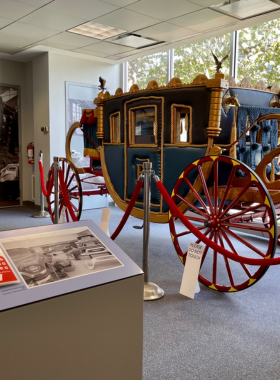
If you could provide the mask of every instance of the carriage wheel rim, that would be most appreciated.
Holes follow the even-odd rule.
[[[78,172],[72,162],[66,158],[59,158],[59,162],[64,174],[64,180],[71,206],[79,221],[81,216],[82,210],[82,188]],[[62,192],[59,186],[59,218],[61,215],[62,207],[65,206],[65,219],[67,223],[72,221],[69,210],[68,211]],[[54,200],[51,200],[51,195],[54,194],[54,184],[50,195],[46,197],[48,205],[48,210],[51,217],[52,222],[54,223]],[[48,172],[47,189],[53,172],[53,164]],[[78,206],[72,203],[73,200],[78,203]],[[75,190],[75,194],[78,193],[78,195],[73,195],[73,190]]]
[[[178,179],[174,187],[172,194],[172,198],[177,204],[184,199],[180,193],[180,189],[183,184],[192,185],[186,177],[193,171],[197,172],[200,179],[201,188],[204,189],[196,197],[197,202],[200,206],[196,205],[191,208],[195,214],[187,218],[194,223],[200,223],[199,229],[206,236],[221,246],[226,246],[232,253],[238,254],[231,240],[237,241],[248,250],[259,257],[270,258],[274,256],[277,243],[277,229],[276,216],[272,201],[267,190],[258,177],[250,168],[239,161],[225,156],[207,156],[199,160],[188,166]],[[219,172],[219,163],[221,162],[228,164],[232,166],[228,179],[233,183],[236,170],[241,168],[248,178],[247,189],[253,186],[259,191],[262,201],[257,205],[252,205],[250,211],[255,216],[258,209],[265,210],[266,222],[269,217],[270,222],[270,226],[249,226],[244,223],[235,223],[231,222],[232,219],[241,218],[247,213],[246,218],[248,217],[248,209],[239,211],[239,214],[227,216],[227,212],[240,200],[246,191],[243,187],[233,205],[233,200],[226,205],[226,192],[232,190],[232,183],[227,183],[224,187],[224,192],[221,191],[221,186],[218,186]],[[228,285],[219,284],[217,278],[217,260],[220,260],[222,255],[212,250],[212,274],[211,278],[207,278],[200,273],[199,276],[199,281],[212,289],[224,292],[233,291],[239,291],[245,289],[254,284],[264,275],[268,267],[261,266],[252,274],[247,265],[239,264],[247,277],[246,281],[236,284],[232,270],[232,261],[223,257],[224,265],[228,278]],[[253,229],[267,235],[268,239],[268,245],[266,254],[254,247],[235,231],[230,230],[234,227],[237,231]],[[192,234],[187,230],[179,233],[176,229],[175,218],[169,212],[169,221],[171,236],[175,249],[179,257],[184,265],[187,253],[181,246],[181,240],[186,236]],[[207,186],[207,179],[203,184],[203,172],[201,169],[205,163],[213,163],[212,171],[214,180],[214,185],[212,191],[212,198]],[[209,248],[205,247],[202,255],[201,270],[208,254]],[[218,194],[219,190],[223,195],[218,200]],[[198,239],[195,239],[198,244],[202,242]],[[204,199],[200,196],[204,191]],[[211,198],[211,206],[207,201]],[[197,189],[188,188],[194,191]]]

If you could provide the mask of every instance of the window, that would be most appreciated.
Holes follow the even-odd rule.
[[[130,137],[130,144],[156,144],[156,106],[143,106],[141,107],[133,108],[129,110],[129,116],[131,136]]]
[[[192,123],[192,114],[191,112],[192,110],[190,106],[180,105],[172,105],[171,109],[172,119],[172,132],[171,130],[172,135],[171,139],[172,143],[185,143],[189,142],[189,135],[190,127]]]
[[[137,83],[140,89],[146,88],[148,84],[151,80],[156,80],[160,86],[165,86],[167,83],[167,52],[162,52],[151,55],[133,60],[128,62],[128,90],[133,84]]]
[[[241,30],[239,34],[238,70],[238,81],[242,80],[245,76],[251,79],[252,84],[256,85],[259,80],[265,80],[269,86],[279,81],[280,69],[279,71],[280,57],[279,41],[280,25],[280,19],[276,19],[265,23]]]
[[[191,83],[197,75],[204,74],[209,78],[213,77],[216,71],[215,62],[211,53],[211,50],[220,59],[227,55],[230,51],[230,33],[223,35],[189,45],[179,47],[174,49],[174,76],[180,78],[185,83]],[[227,76],[229,71],[230,61],[228,58],[223,65],[223,71]]]
[[[111,139],[111,143],[119,143],[121,142],[120,129],[120,112],[117,112],[117,113],[110,115],[110,129]]]

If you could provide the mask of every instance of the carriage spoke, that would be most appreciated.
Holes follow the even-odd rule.
[[[197,167],[199,174],[199,175],[203,188],[208,204],[212,215],[214,211],[213,208],[212,203],[210,197],[209,191],[208,191],[204,176],[202,170],[201,166],[199,164]]]
[[[264,258],[266,255],[261,252],[261,251],[245,240],[233,232],[229,229],[224,229],[222,226],[222,230],[226,233],[229,234],[236,239],[255,252]]]
[[[206,245],[203,252],[201,261],[200,270],[204,262],[206,256],[209,249],[209,246]],[[212,230],[209,237],[210,240],[212,240],[214,232]],[[209,234],[210,230],[210,228],[206,231],[205,236],[207,236]]]
[[[75,176],[75,174],[73,173],[68,182],[66,185],[66,190],[70,184]]]
[[[188,179],[185,176],[184,178],[185,182],[186,182],[190,189],[197,198],[197,199],[206,212],[207,214],[208,212],[207,207],[206,205],[195,189]]]
[[[68,195],[73,189],[78,188],[78,186],[79,185],[75,185],[75,186],[68,190],[67,191]]]
[[[73,209],[77,212],[79,211],[75,205],[70,201],[70,203]]]
[[[266,228],[255,226],[248,224],[244,225],[246,224],[230,223],[223,223],[223,226],[233,227],[236,228],[252,230],[264,232],[268,232],[271,230],[268,228]]]
[[[175,195],[175,196],[190,207],[191,208],[196,211],[201,215],[206,218],[207,218],[207,215],[201,210],[197,207],[192,204],[192,203],[188,201],[184,198],[182,197],[178,194]]]
[[[231,202],[222,213],[220,216],[221,219],[229,210],[229,209],[233,208],[233,207],[241,197],[248,189],[251,185],[251,182],[249,182],[238,194]]]
[[[247,213],[255,210],[258,209],[264,205],[262,204],[263,205],[258,204],[258,205],[250,207],[237,213],[236,213],[229,215],[226,216],[221,219],[222,222],[226,220],[234,218]]]
[[[70,165],[69,165],[66,171],[65,178],[65,185],[67,182],[70,170]]]
[[[235,286],[231,270],[229,263],[228,258],[223,255],[223,256],[225,263],[227,271],[231,286],[234,288],[235,288]],[[223,242],[222,238],[220,233],[218,233],[218,237],[220,242],[220,245],[224,248],[225,248]]]
[[[214,211],[215,215],[217,214],[218,204],[218,160],[215,160],[214,165],[214,197],[213,201],[214,205]]]
[[[212,279],[212,283],[215,284],[216,284],[217,278],[217,251],[215,250],[213,250],[213,266]],[[217,236],[215,231],[214,233],[214,243],[218,244],[217,243]]]
[[[187,235],[193,232],[190,231],[188,229],[187,231],[177,234],[172,235],[177,238],[180,237]],[[197,230],[202,230],[206,228],[205,226],[200,226],[202,227],[198,227]]]
[[[220,212],[223,208],[224,204],[226,200],[226,198],[230,189],[230,187],[234,178],[236,169],[236,166],[234,166],[231,171],[227,184],[227,186],[224,193],[223,194],[220,204],[219,209]]]
[[[226,234],[221,230],[220,232],[224,238],[234,254],[237,254],[235,255],[239,256],[237,252],[233,246],[230,240]],[[249,278],[252,278],[252,274],[251,273],[248,269],[246,265],[242,263],[240,263],[241,267],[242,267]]]

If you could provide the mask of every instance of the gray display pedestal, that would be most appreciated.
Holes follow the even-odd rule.
[[[105,244],[122,263],[122,267],[107,270],[20,291],[24,284],[11,285],[17,290],[5,295],[1,294],[2,286],[0,290],[0,322],[1,328],[0,369],[1,379],[10,380],[142,380],[143,325],[143,273],[132,260],[93,223],[85,221],[72,224],[72,228],[86,226]],[[69,224],[59,225],[0,233],[0,243],[3,238],[49,231],[63,230],[69,228]]]

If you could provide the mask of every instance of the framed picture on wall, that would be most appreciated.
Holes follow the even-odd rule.
[[[72,124],[76,122],[80,121],[82,114],[82,109],[95,109],[96,107],[94,103],[93,104],[94,100],[97,96],[98,92],[98,85],[85,84],[70,82],[66,82],[66,133],[67,133]]]

